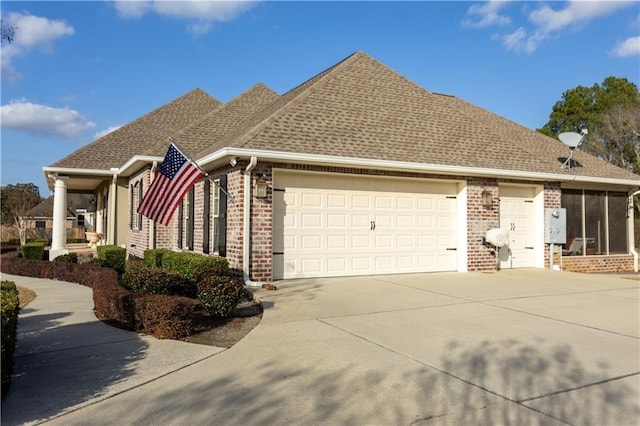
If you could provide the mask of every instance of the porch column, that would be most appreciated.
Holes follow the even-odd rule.
[[[55,176],[53,216],[52,242],[49,254],[49,259],[52,260],[57,257],[64,254],[68,254],[69,252],[66,246],[66,228],[67,206],[67,182],[68,177]]]

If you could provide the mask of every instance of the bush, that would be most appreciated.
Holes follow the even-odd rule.
[[[135,308],[136,330],[151,334],[160,339],[179,339],[189,335],[191,328],[191,319],[195,306],[195,301],[191,299],[182,297],[172,297],[164,295],[141,295],[135,298]]]
[[[211,276],[198,283],[198,299],[204,308],[213,315],[220,318],[227,318],[232,316],[238,303],[243,295],[244,290],[237,280],[230,277],[218,276]]]
[[[23,245],[21,249],[23,257],[27,259],[36,260],[42,260],[43,258],[45,245],[41,243],[37,242],[30,242]]]
[[[165,253],[171,253],[172,251],[168,249],[161,248],[159,249],[151,249],[145,250],[143,255],[144,259],[144,263],[149,266],[161,268],[162,266],[162,259]]]
[[[54,261],[57,262],[78,263],[78,257],[77,253],[70,253],[62,255],[61,255],[55,258]]]
[[[85,263],[87,264],[108,268],[109,266],[107,262],[105,260],[97,258],[91,258]]]
[[[201,270],[207,268],[211,271],[217,271],[211,275],[221,276],[222,275],[226,276],[229,275],[229,269],[227,259],[223,257],[215,257],[205,256],[193,253],[175,252],[169,252],[162,255],[162,268],[182,274],[185,278],[196,281]]]
[[[128,261],[126,265],[126,270],[122,277],[120,282],[123,287],[128,289],[135,293],[139,293],[183,296],[196,298],[196,289],[195,285],[178,273],[148,266],[144,263],[140,261]]]
[[[97,246],[97,252],[98,258],[103,260],[107,263],[108,267],[115,269],[119,274],[123,274],[125,270],[126,258],[126,249],[118,246],[112,245],[108,245],[106,246]]]
[[[83,238],[67,238],[66,241],[66,243],[70,244],[83,243],[87,243],[87,240]]]
[[[34,238],[32,239],[28,239],[27,238],[26,243],[34,243],[41,244],[45,246],[49,245],[51,244],[51,240],[46,238]]]
[[[13,358],[17,337],[17,327],[19,308],[19,293],[14,282],[2,280],[0,284],[1,328],[1,389],[1,399],[5,396],[11,383],[13,371]]]

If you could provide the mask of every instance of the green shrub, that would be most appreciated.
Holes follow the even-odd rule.
[[[36,238],[34,239],[28,239],[27,238],[26,243],[34,243],[41,244],[45,246],[49,245],[51,244],[51,240],[46,238]]]
[[[87,243],[87,240],[83,238],[67,238],[66,241],[66,243],[71,244],[83,243]]]
[[[78,263],[78,257],[77,253],[70,253],[62,255],[61,255],[55,258],[54,261],[57,262]]]
[[[42,260],[44,252],[45,245],[41,243],[35,242],[30,242],[22,246],[21,250],[23,258],[34,260]]]
[[[233,315],[235,309],[243,294],[244,290],[241,284],[236,280],[227,276],[211,276],[198,283],[197,287],[198,291],[198,299],[204,308],[213,315],[220,318],[227,318]]]
[[[135,293],[174,295],[196,298],[196,287],[191,281],[186,279],[179,273],[148,266],[144,263],[140,261],[128,261],[126,265],[126,270],[122,277],[120,282],[123,287]]]
[[[1,390],[1,396],[3,399],[10,385],[13,372],[13,355],[15,348],[17,337],[17,327],[19,308],[19,293],[14,282],[2,280],[0,284],[1,328],[1,379],[2,383]]]
[[[101,259],[97,258],[90,258],[86,263],[86,264],[98,266],[106,268],[110,267],[109,266],[106,260]]]
[[[118,246],[112,245],[107,245],[105,246],[97,246],[97,252],[98,258],[103,260],[107,262],[108,267],[115,269],[119,274],[123,274],[125,270],[126,256],[126,249]]]
[[[175,252],[167,252],[162,257],[162,268],[180,273],[187,279],[196,280],[201,270],[207,268],[211,271],[217,271],[212,275],[229,275],[229,269],[227,260],[223,257],[215,257],[205,256],[193,253]]]
[[[172,253],[171,249],[162,248],[157,249],[151,249],[145,250],[143,255],[144,263],[149,266],[161,268],[162,266],[162,260],[163,256],[167,253]]]

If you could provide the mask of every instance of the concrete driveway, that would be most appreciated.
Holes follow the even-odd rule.
[[[492,273],[454,273],[279,281],[277,291],[258,291],[266,310],[261,324],[230,350],[221,351],[146,382],[135,381],[128,388],[120,379],[118,392],[52,420],[46,424],[263,425],[268,424],[341,425],[524,424],[631,425],[640,424],[640,282],[635,275],[590,275],[542,270],[521,270]]]

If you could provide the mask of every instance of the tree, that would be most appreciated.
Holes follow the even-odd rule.
[[[2,44],[7,43],[12,43],[15,35],[16,26],[11,24],[7,24],[4,19],[0,19],[0,28],[1,42]]]
[[[32,183],[19,183],[14,185],[8,184],[0,189],[1,202],[2,224],[9,225],[15,225],[18,230],[21,244],[25,244],[26,240],[26,220],[27,212],[41,201],[41,199],[38,187]]]
[[[626,79],[611,76],[606,78],[601,85],[595,83],[592,87],[578,86],[564,92],[561,99],[553,106],[549,121],[538,131],[554,138],[561,132],[579,132],[586,128],[589,132],[583,143],[582,150],[636,173],[640,173],[640,164],[638,139],[640,115],[640,93],[636,85]]]

